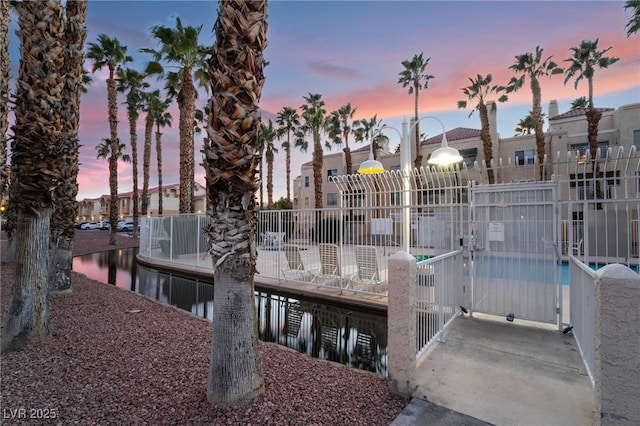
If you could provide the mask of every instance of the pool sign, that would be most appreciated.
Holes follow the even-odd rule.
[[[488,223],[488,241],[497,241],[504,242],[504,223]]]

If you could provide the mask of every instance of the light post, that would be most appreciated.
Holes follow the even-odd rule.
[[[441,147],[437,149],[432,153],[428,163],[434,165],[444,167],[463,160],[457,149],[449,147],[446,138],[446,130],[442,121],[433,115],[420,118],[409,126],[405,118],[403,121],[401,133],[393,127],[386,125],[382,126],[377,133],[379,134],[385,129],[390,129],[396,132],[401,137],[400,148],[400,161],[402,177],[402,201],[403,205],[402,212],[403,221],[402,228],[402,248],[406,253],[410,253],[411,220],[411,213],[410,209],[411,199],[411,185],[410,181],[411,169],[411,158],[410,133],[421,120],[428,119],[434,119],[442,126],[442,134]],[[370,147],[369,159],[361,164],[357,172],[363,174],[380,173],[385,172],[381,162],[373,159],[373,137]]]

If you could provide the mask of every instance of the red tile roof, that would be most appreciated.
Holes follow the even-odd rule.
[[[472,138],[480,137],[481,132],[482,131],[478,129],[462,128],[459,127],[446,132],[446,137],[448,142],[465,139]],[[437,144],[441,143],[442,133],[432,137],[425,140],[421,141],[421,145]]]
[[[589,108],[576,108],[566,112],[553,117],[550,117],[549,120],[556,120],[575,117],[585,115]],[[601,112],[610,111],[614,110],[614,108],[594,108]]]

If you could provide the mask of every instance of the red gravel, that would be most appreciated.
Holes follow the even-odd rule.
[[[235,409],[213,406],[206,401],[206,386],[209,364],[211,333],[211,322],[128,291],[91,280],[80,274],[73,274],[73,294],[51,298],[50,303],[52,338],[48,344],[1,356],[0,408],[3,424],[118,424],[313,425],[388,425],[402,410],[408,401],[389,394],[386,380],[379,376],[333,363],[312,358],[273,344],[261,343],[266,392],[250,405]],[[79,254],[111,249],[106,231],[77,231],[73,253]],[[2,297],[0,315],[3,325],[7,312],[13,272],[11,265],[2,265],[0,291]],[[10,419],[12,413],[39,416],[56,414],[55,420]],[[137,240],[122,236],[117,247],[137,246]]]

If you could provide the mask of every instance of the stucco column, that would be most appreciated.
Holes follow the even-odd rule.
[[[416,359],[416,261],[414,257],[403,251],[399,251],[389,258],[388,263],[388,363],[388,380],[389,388],[392,393],[406,397],[410,397],[415,388]]]
[[[621,425],[640,424],[640,276],[625,266],[618,264],[611,264],[600,269],[596,275],[595,304],[596,308],[595,329],[595,387],[598,423],[602,425]]]

